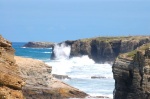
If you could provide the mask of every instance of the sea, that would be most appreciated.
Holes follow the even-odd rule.
[[[25,42],[13,42],[12,45],[15,50],[15,55],[17,56],[21,56],[23,57],[36,59],[41,60],[50,66],[52,66],[52,74],[65,75],[69,76],[72,79],[62,79],[62,81],[70,85],[83,91],[92,96],[105,96],[110,98],[108,99],[113,99],[113,95],[114,85],[115,82],[113,78],[112,67],[112,65],[107,63],[103,64],[100,64],[96,63],[86,55],[79,57],[77,57],[69,58],[71,48],[70,47],[63,44],[59,46],[59,45],[56,44],[54,48],[54,53],[56,54],[56,58],[55,60],[51,60],[50,58],[52,53],[52,48],[27,48],[22,46],[27,43]]]

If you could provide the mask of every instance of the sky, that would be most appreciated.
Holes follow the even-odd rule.
[[[13,42],[19,42],[38,41],[42,41],[59,42],[67,40],[74,40],[83,38],[87,38],[101,36],[120,36],[143,35],[150,35],[150,0],[0,0],[0,34],[7,39]]]

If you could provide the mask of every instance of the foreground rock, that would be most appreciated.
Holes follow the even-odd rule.
[[[52,48],[54,45],[54,43],[48,42],[29,42],[22,47],[24,47],[37,48]]]
[[[51,72],[52,68],[49,66],[43,63],[42,61],[36,60],[29,58],[24,58],[18,57],[16,56],[15,58],[17,63],[20,68],[21,76],[26,79],[26,86],[23,88],[23,92],[27,99],[56,99],[73,98],[83,98],[87,96],[87,94],[81,91],[66,84],[61,81],[56,79],[52,77]]]
[[[65,43],[67,45],[71,46],[71,52],[70,57],[78,56],[87,55],[91,58],[96,62],[101,63],[110,62],[110,63],[114,61],[114,60],[120,53],[124,53],[129,52],[133,50],[142,45],[150,42],[150,37],[148,36],[131,36],[127,37],[101,37],[85,39],[78,40],[72,41],[66,41],[61,43]],[[55,56],[53,52],[52,54],[52,58],[53,60]]]
[[[24,99],[24,97],[22,93],[22,88],[25,83],[19,75],[19,71],[18,67],[15,63],[14,56],[14,48],[13,50],[12,45],[11,43],[0,36],[0,99]]]
[[[120,55],[118,57],[114,63],[113,66],[113,73],[115,81],[114,99],[150,99],[150,43],[148,44],[146,44],[140,47],[136,50],[131,52]]]

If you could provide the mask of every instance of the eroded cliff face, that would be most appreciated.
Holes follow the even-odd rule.
[[[134,51],[127,53],[119,55],[115,61],[112,68],[113,74],[115,81],[114,99],[150,99],[150,44],[145,44],[147,45],[144,45]]]
[[[11,43],[0,36],[0,99],[24,99],[22,92],[22,88],[25,83],[19,75],[18,68],[19,67],[15,64],[14,55],[14,49],[12,47]]]
[[[91,58],[96,62],[100,63],[109,62],[113,62],[117,56],[121,53],[125,53],[133,50],[142,45],[150,42],[150,37],[146,36],[131,36],[127,37],[100,37],[88,39],[84,39],[73,41],[65,41],[66,45],[70,45],[71,47],[71,52],[70,57],[85,55],[87,55]],[[54,54],[53,56],[55,56]]]

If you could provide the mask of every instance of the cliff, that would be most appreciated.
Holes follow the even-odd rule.
[[[122,54],[117,57],[114,63],[112,68],[113,74],[115,81],[114,99],[150,99],[150,43],[146,44],[142,45],[144,46],[139,47],[135,50],[128,53]]]
[[[85,55],[87,55],[91,58],[96,62],[103,62],[101,63],[108,62],[113,62],[117,56],[121,53],[125,53],[136,49],[138,47],[142,45],[150,42],[150,36],[131,36],[127,37],[101,37],[85,39],[78,40],[72,41],[66,41],[61,43],[65,43],[67,45],[71,46],[71,52],[70,57]],[[55,56],[54,53],[52,53],[52,60]]]
[[[12,46],[11,42],[10,42],[6,40],[0,36],[0,99],[24,99],[22,92],[22,88],[25,83],[19,75],[18,67],[15,62],[14,57],[14,48],[13,50]]]
[[[50,48],[54,46],[54,43],[50,42],[28,42],[28,43],[23,46],[23,47],[36,48]]]
[[[16,56],[15,55],[16,62],[20,69],[21,76],[26,80],[26,84],[23,88],[23,92],[27,99],[58,99],[75,98],[83,98],[87,96],[87,94],[81,91],[80,90],[70,86],[66,84],[61,81],[54,78],[51,74],[52,69],[51,67],[47,65],[43,62],[42,61],[29,58],[24,58]]]

